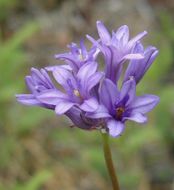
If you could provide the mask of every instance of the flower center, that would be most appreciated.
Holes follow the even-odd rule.
[[[85,57],[80,53],[78,56],[79,60],[81,61],[85,61]]]
[[[75,96],[80,97],[81,97],[80,93],[76,88],[73,92]]]
[[[117,109],[116,107],[116,119],[121,120],[124,112],[126,110],[122,107],[118,107]]]

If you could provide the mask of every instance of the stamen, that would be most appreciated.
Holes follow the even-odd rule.
[[[81,97],[80,92],[79,91],[75,89],[73,92],[75,96],[80,97]]]
[[[119,120],[121,120],[124,112],[126,110],[122,107],[118,107],[117,109],[116,107],[116,118]]]
[[[84,59],[81,53],[80,52],[79,56],[78,56],[81,61],[85,60]]]
[[[83,54],[82,50],[78,50],[80,51],[77,53],[79,53],[78,58],[81,60],[79,61],[84,61],[85,59],[84,55]]]
[[[129,80],[134,80],[134,76],[129,76]]]

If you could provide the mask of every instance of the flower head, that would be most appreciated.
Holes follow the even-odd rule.
[[[89,36],[86,37],[93,42],[93,46],[88,52],[82,40],[80,44],[80,48],[74,43],[68,46],[70,48],[70,52],[56,55],[56,58],[63,60],[66,64],[46,67],[45,69],[38,70],[33,68],[31,70],[31,76],[26,76],[26,84],[31,93],[17,95],[17,100],[21,103],[28,105],[35,105],[54,110],[58,116],[64,114],[73,121],[73,124],[79,128],[87,130],[97,129],[99,130],[103,129],[114,137],[121,135],[125,128],[125,124],[127,120],[143,123],[147,121],[146,113],[150,111],[156,106],[159,101],[158,96],[147,94],[140,96],[136,96],[136,86],[140,81],[151,65],[159,52],[155,47],[149,46],[145,50],[140,41],[148,32],[142,32],[132,39],[129,40],[129,28],[125,25],[110,34],[102,22],[98,20],[97,25],[99,39],[95,40]],[[104,57],[105,65],[105,71],[103,72],[98,70],[99,66],[98,65],[97,56],[100,51]],[[118,81],[123,73],[123,65],[127,59],[129,62],[124,75],[121,88],[118,88]],[[60,88],[53,84],[46,71],[50,71],[53,76],[53,78]]]

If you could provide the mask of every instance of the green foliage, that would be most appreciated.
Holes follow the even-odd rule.
[[[139,181],[140,181],[142,176],[141,175],[139,172],[140,171],[132,171],[134,172],[130,171],[128,171],[122,175],[120,175],[120,180],[121,184],[125,184],[123,185],[129,189],[134,189],[134,187],[138,185]]]
[[[157,124],[150,126],[151,125],[145,126],[139,126],[137,127],[133,126],[129,126],[129,128],[127,128],[127,134],[124,135],[118,142],[120,146],[117,147],[124,146],[124,149],[119,148],[122,153],[127,157],[129,155],[135,154],[139,149],[140,151],[142,147],[147,143],[147,139],[148,139],[148,143],[156,141],[161,141],[161,137],[159,133],[159,131],[156,125]]]
[[[23,189],[28,190],[39,190],[49,178],[50,178],[52,174],[48,171],[46,170],[42,170],[44,171],[41,171],[37,173],[33,176],[32,176],[30,180],[24,184],[16,184],[12,187],[8,187],[8,190],[25,190]],[[6,190],[7,188],[7,186],[4,186],[4,185],[0,183],[0,190]]]
[[[9,13],[10,13],[11,9],[12,9],[16,6],[18,5],[19,1],[20,0],[0,0],[0,22],[7,18]]]
[[[154,84],[160,81],[160,80],[164,80],[166,77],[166,73],[168,72],[172,65],[173,56],[173,52],[171,44],[167,42],[163,39],[160,38],[162,44],[159,47],[159,54],[156,60],[153,64],[149,71],[148,71],[146,76],[145,77],[146,81],[149,82],[153,81]]]
[[[0,48],[0,64],[1,76],[0,84],[1,88],[0,95],[0,101],[6,101],[10,100],[13,95],[15,94],[16,90],[16,89],[21,88],[21,85],[23,82],[20,75],[17,75],[21,69],[21,67],[27,61],[25,61],[27,57],[23,50],[21,49],[22,45],[26,40],[29,37],[37,30],[38,30],[38,26],[37,23],[28,23],[20,29],[17,33],[13,35],[13,37],[3,43],[1,41]]]
[[[11,139],[6,138],[6,135],[5,137],[1,137],[0,140],[0,147],[1,151],[0,160],[0,168],[4,168],[7,167],[10,162],[10,160],[13,154],[16,147],[16,139],[15,141],[14,137],[9,138]]]
[[[166,38],[168,38],[170,40],[174,41],[174,30],[172,16],[166,11],[162,12],[159,16],[159,18],[161,25],[162,31],[161,31],[165,36],[166,34]]]
[[[173,143],[174,141],[173,125],[174,119],[173,115],[174,113],[174,86],[168,86],[162,90],[160,94],[161,100],[160,105],[158,108],[156,113],[157,117],[157,125],[160,131],[164,137],[166,142],[171,143]]]
[[[20,184],[13,188],[13,190],[25,190],[23,189],[28,190],[39,190],[40,188],[46,181],[47,180],[51,177],[51,173],[48,171],[41,171],[37,173],[25,184],[23,185]]]

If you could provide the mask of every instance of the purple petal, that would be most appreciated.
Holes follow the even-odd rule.
[[[41,69],[41,73],[44,77],[45,78],[45,82],[48,86],[50,89],[54,89],[55,88],[54,85],[51,80],[48,74],[45,69]]]
[[[82,80],[88,79],[88,78],[96,72],[97,68],[97,63],[95,62],[89,62],[87,63],[82,66],[77,74],[77,77]]]
[[[119,92],[116,86],[111,80],[107,79],[106,78],[103,82],[99,93],[100,93],[100,100],[104,106],[106,106],[107,109],[111,111],[115,102],[117,99],[119,95]]]
[[[134,78],[130,78],[128,81],[124,82],[120,93],[120,101],[124,101],[126,98],[126,105],[130,104],[133,100],[135,96],[136,90],[136,84]]]
[[[99,83],[102,78],[103,76],[104,78],[104,73],[98,72],[94,74],[89,78],[87,86],[88,89],[87,90],[88,92],[95,86]]]
[[[138,41],[133,49],[133,53],[137,53],[144,54],[144,48],[141,42],[139,41]]]
[[[71,71],[73,69],[68,65],[60,65],[56,66],[48,66],[44,68],[48,71],[54,72],[53,71],[59,67],[62,67],[63,68]]]
[[[61,115],[65,113],[72,108],[72,107],[76,104],[68,101],[59,101],[56,106],[55,110],[56,114]]]
[[[82,87],[83,87],[83,89],[87,90],[88,88],[88,84],[89,84],[88,82],[91,76],[96,72],[97,68],[97,63],[95,62],[91,62],[87,63],[81,67],[77,74],[77,78],[78,78],[80,82]]]
[[[49,78],[49,82],[48,80],[49,76],[48,75],[44,69],[41,69],[41,71],[37,70],[39,69],[31,68],[31,75],[32,81],[33,81],[35,85],[40,85],[44,86],[44,87],[49,89],[50,88],[54,88],[54,86]]]
[[[58,54],[54,56],[56,57],[54,58],[62,60],[66,60],[70,67],[71,68],[75,71],[77,72],[79,67],[79,61],[81,61],[77,59],[77,55],[74,55],[70,53],[66,53],[62,54]],[[67,68],[63,67],[66,69],[70,70],[71,69]]]
[[[62,100],[68,100],[68,99],[67,95],[57,90],[49,90],[37,96],[37,98],[40,102],[52,105],[57,105],[57,103],[58,103]]]
[[[80,43],[81,53],[83,57],[86,57],[88,54],[87,50],[84,43],[84,40],[81,40]]]
[[[108,31],[104,25],[101,21],[97,21],[97,28],[99,36],[103,44],[109,44],[111,40],[111,37]]]
[[[122,42],[123,46],[127,44],[129,39],[129,29],[127,25],[124,25],[122,26],[117,30],[115,34],[117,38],[117,39],[122,40]]]
[[[139,34],[130,40],[128,44],[128,49],[131,49],[135,44],[137,42],[146,35],[147,35],[147,31],[146,31],[139,33]]]
[[[53,72],[53,75],[57,82],[63,86],[65,90],[66,89],[69,88],[69,84],[68,86],[67,81],[69,79],[71,79],[71,83],[73,79],[74,78],[72,72],[66,69],[61,67],[57,67]]]
[[[88,57],[91,58],[92,58],[91,61],[94,61],[97,57],[100,52],[100,50],[101,49],[97,48],[97,46],[93,45],[88,54]],[[89,60],[89,61],[90,61],[90,60]]]
[[[77,53],[78,51],[79,53],[79,49],[77,44],[73,42],[72,43],[67,45],[67,46],[70,50],[72,53],[72,54],[76,55]]]
[[[79,106],[80,108],[81,109],[86,112],[92,112],[96,111],[99,105],[97,100],[95,98],[91,98],[87,100],[85,100],[83,104]]]
[[[121,64],[122,58],[121,56],[120,58],[120,54],[117,49],[113,46],[109,46],[104,48],[104,52],[103,52],[105,56],[106,70],[105,68],[106,77],[110,79],[115,82],[116,81],[119,79],[120,75],[120,71],[122,67],[122,62]]]
[[[47,70],[41,69],[40,71],[34,68],[32,68],[31,71],[31,76],[26,76],[25,79],[26,85],[30,91],[35,96],[43,92],[51,89],[55,89],[54,85],[51,80],[47,72],[45,71]]]
[[[86,35],[86,37],[92,44],[93,42],[93,46],[96,47],[97,47],[97,49],[96,54],[97,54],[101,51],[103,50],[103,45],[102,45],[98,42],[101,42],[100,38],[99,40],[95,40],[94,38],[89,35]]]
[[[158,97],[154,95],[143,95],[145,96],[140,96],[135,98],[135,100],[131,103],[129,107],[130,107],[130,109],[134,112],[136,112],[144,114],[150,111],[157,105],[159,101],[159,97]]]
[[[75,64],[75,60],[77,57],[77,55],[73,55],[72,53],[64,53],[60,54],[56,54],[55,57],[56,59],[65,60],[69,62],[67,63],[71,62]]]
[[[124,79],[124,81],[128,80],[129,77],[132,76],[135,78],[136,83],[138,83],[144,75],[148,69],[149,68],[156,57],[158,53],[159,52],[155,49],[157,48],[152,47],[148,47],[145,51],[144,56],[144,58],[140,60],[132,60],[128,66],[128,67],[125,74]]]
[[[34,95],[30,94],[18,94],[17,96],[16,94],[17,101],[25,105],[29,105],[33,106],[34,105],[41,106],[42,105],[41,102],[40,102],[36,99]]]
[[[134,54],[133,52],[132,54],[128,54],[123,57],[123,59],[143,59],[145,57],[141,54],[137,53]]]
[[[109,130],[109,134],[113,137],[117,137],[121,135],[124,130],[125,126],[123,125],[125,124],[119,121],[117,121],[113,119],[111,121],[110,119],[107,123],[107,127]]]
[[[27,76],[26,75],[25,80],[26,85],[31,92],[34,93],[36,89],[35,88],[35,84],[34,84],[31,76]]]
[[[38,82],[43,81],[44,81],[44,78],[38,69],[34,68],[31,68],[31,76],[33,79],[34,80]]]
[[[73,107],[69,110],[66,112],[67,117],[69,117],[75,126],[80,128],[88,130],[93,127],[91,123],[91,125],[84,121],[84,119],[82,117],[82,111],[74,106],[75,107]]]
[[[157,48],[151,48],[149,52],[149,50],[145,52],[145,58],[143,60],[142,59],[140,63],[141,67],[138,67],[140,68],[136,70],[138,70],[137,72],[138,74],[135,78],[137,83],[139,82],[149,68],[155,59],[158,54],[158,50],[155,49]]]
[[[95,47],[96,45],[97,43],[98,45],[98,41],[94,39],[94,38],[87,34],[86,37]]]
[[[128,120],[126,119],[137,122],[138,123],[145,123],[147,121],[147,117],[146,117],[141,113],[132,113],[129,117],[125,117],[124,120]]]
[[[90,112],[86,113],[86,115],[87,117],[95,119],[108,118],[112,117],[111,116],[108,112],[108,111],[105,106],[101,105],[100,104],[98,108],[95,112],[89,113]]]

